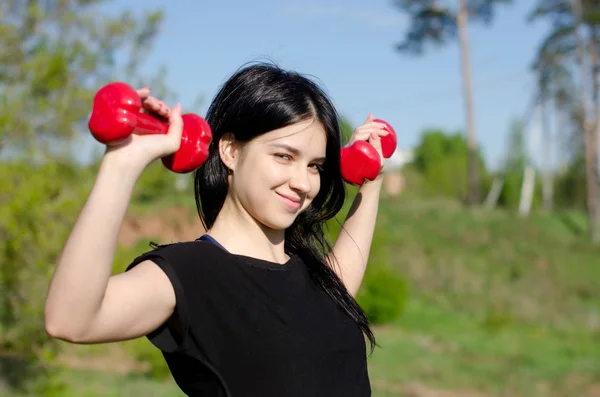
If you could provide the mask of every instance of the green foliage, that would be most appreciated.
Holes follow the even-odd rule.
[[[555,202],[557,207],[565,209],[586,210],[587,194],[586,186],[585,167],[583,156],[582,155],[577,158],[556,176],[555,181]]]
[[[171,378],[172,375],[161,351],[145,338],[140,338],[126,342],[127,349],[137,362],[144,363],[147,367],[142,374],[148,378],[161,381]]]
[[[468,152],[466,142],[459,134],[449,135],[440,130],[427,130],[422,133],[419,145],[415,148],[414,157],[414,164],[420,171],[424,171],[433,164],[437,162],[441,159],[449,155],[466,157]]]
[[[190,175],[179,175],[169,171],[163,166],[161,161],[155,161],[144,170],[135,186],[132,198],[132,202],[140,204],[146,204],[166,196],[171,196],[177,188],[177,183],[179,177],[186,181],[186,190],[191,193],[191,186],[192,180]]]
[[[520,201],[523,181],[524,177],[524,170],[512,169],[504,174],[504,183],[498,201],[498,205],[505,208],[513,210],[518,208]],[[541,192],[541,179],[538,172],[538,177],[536,177],[532,201],[532,208],[534,209],[539,207],[542,201]]]
[[[379,324],[388,323],[397,319],[401,316],[408,298],[408,287],[405,281],[397,271],[388,266],[390,249],[390,242],[385,233],[385,226],[379,226],[373,238],[367,267],[360,290],[357,295],[356,300],[365,312],[372,324]],[[325,229],[327,233],[328,241],[334,243],[341,230],[342,226],[358,190],[358,187],[349,187],[348,196],[344,206],[337,217],[327,222]],[[385,218],[377,221],[386,223]]]
[[[137,69],[151,45],[163,18],[162,11],[151,11],[138,18],[127,10],[116,16],[105,15],[98,8],[103,1],[99,0],[91,1],[73,0],[69,1],[36,1],[20,2],[12,0],[0,3],[0,14],[7,17],[0,19],[0,29],[3,39],[3,47],[0,51],[0,123],[3,127],[0,131],[0,137],[3,147],[16,151],[36,154],[68,150],[68,143],[64,138],[69,139],[86,130],[85,125],[92,97],[100,86],[114,79],[122,79],[135,86],[139,83]]]
[[[581,79],[580,86],[593,86],[590,78],[598,79],[598,65],[590,65],[589,78],[573,75],[573,65],[579,62],[578,45],[585,51],[585,47],[589,50],[593,48],[598,52],[598,30],[600,19],[597,2],[590,0],[580,0],[581,14],[575,16],[576,2],[565,0],[538,0],[528,16],[530,21],[549,21],[551,29],[542,41],[534,57],[533,70],[538,74],[538,88],[543,100],[554,99],[556,110],[562,118],[560,129],[560,138],[569,158],[567,167],[558,175],[555,192],[557,204],[563,208],[585,208],[585,176],[581,170],[584,153],[584,127],[586,118],[590,119],[590,114],[585,115],[582,93],[575,83],[576,78]],[[590,100],[597,96],[592,93]],[[576,33],[580,33],[580,42]]]
[[[88,133],[85,127],[93,96],[100,86],[115,79],[124,80],[136,87],[139,82],[138,67],[152,44],[163,18],[162,11],[151,11],[137,17],[127,10],[117,14],[105,14],[100,10],[103,0],[25,1],[8,0],[0,3],[0,32],[3,38],[0,54],[0,154],[0,185],[4,186],[0,204],[1,269],[0,283],[0,351],[16,357],[22,370],[12,385],[17,388],[31,387],[35,395],[59,395],[62,386],[56,383],[54,359],[59,345],[46,334],[43,322],[43,307],[48,284],[61,250],[89,191],[94,175],[90,169],[78,168],[67,159],[72,158],[75,138],[83,132]],[[0,378],[11,378],[7,371],[1,370]],[[15,369],[13,365],[2,369]],[[155,188],[157,183],[148,183]]]
[[[599,332],[594,319],[600,314],[600,290],[596,287],[600,281],[600,249],[580,238],[586,229],[584,213],[564,212],[549,214],[533,212],[528,218],[521,218],[506,211],[463,211],[458,207],[452,208],[430,201],[422,201],[412,204],[384,205],[380,213],[381,219],[389,219],[382,227],[390,246],[389,265],[401,272],[410,286],[410,301],[424,300],[447,310],[461,312],[477,318],[477,322],[494,327],[504,321],[526,324],[547,324],[561,329],[579,327]]]
[[[513,323],[514,319],[509,309],[490,305],[485,312],[484,318],[482,322],[482,327],[486,330],[492,332],[497,332],[507,328]]]
[[[421,140],[414,150],[414,156],[413,167],[422,174],[426,184],[427,192],[431,195],[438,195],[452,197],[464,201],[467,197],[467,181],[468,149],[466,141],[461,133],[447,134],[440,130],[425,130],[421,136]],[[486,181],[485,165],[480,155],[479,159],[482,181]]]
[[[408,298],[408,288],[405,280],[393,269],[384,263],[374,263],[370,261],[358,295],[357,296],[357,301],[367,315],[371,324],[385,324],[390,323],[398,319],[404,311]]]
[[[502,172],[504,181],[498,201],[499,206],[513,210],[518,208],[520,202],[524,173],[529,161],[526,147],[524,129],[523,123],[518,119],[514,119],[510,124],[507,150]],[[532,208],[537,208],[541,202],[541,180],[538,176],[535,180],[534,194],[532,201]]]
[[[4,187],[0,202],[0,235],[2,243],[0,254],[1,271],[0,278],[0,324],[0,351],[12,352],[25,362],[31,363],[37,370],[29,372],[33,375],[39,372],[38,363],[46,364],[52,362],[56,345],[46,334],[43,322],[43,308],[48,282],[65,240],[87,193],[89,188],[90,175],[67,164],[56,162],[35,167],[24,162],[0,163],[0,184]]]
[[[356,299],[367,315],[371,324],[385,324],[398,320],[404,311],[408,298],[408,285],[397,269],[390,267],[390,258],[393,246],[387,231],[391,224],[385,219],[378,219],[380,223],[374,234],[367,268],[359,291]]]
[[[592,396],[594,388],[600,378],[597,370],[598,338],[593,331],[580,329],[558,330],[541,322],[534,325],[524,325],[506,318],[502,312],[490,315],[493,324],[498,324],[500,328],[492,329],[482,326],[481,319],[463,310],[449,310],[422,300],[413,300],[397,327],[385,327],[378,330],[377,336],[381,349],[376,349],[369,362],[369,367],[374,383],[374,396],[415,396],[419,395],[478,396],[531,396],[541,397]],[[413,390],[410,386],[416,381],[422,386]],[[406,394],[393,391],[408,390]],[[395,388],[388,385],[404,385]]]

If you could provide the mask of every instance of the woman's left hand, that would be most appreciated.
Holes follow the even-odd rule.
[[[384,158],[382,153],[381,140],[380,138],[389,134],[389,132],[384,129],[384,125],[374,121],[374,116],[370,113],[368,117],[363,123],[355,129],[348,143],[350,145],[359,140],[367,141],[369,143],[375,148],[380,157],[381,165],[377,180],[384,174]]]

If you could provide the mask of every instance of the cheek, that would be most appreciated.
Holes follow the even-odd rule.
[[[275,188],[280,186],[288,181],[290,177],[289,172],[289,168],[284,165],[280,164],[275,161],[267,161],[260,167],[261,173],[257,177],[256,183],[263,185],[267,184],[267,187],[271,188]]]
[[[321,177],[318,175],[314,175],[316,176],[311,176],[310,180],[311,188],[310,192],[307,195],[305,201],[309,204],[313,201],[320,191],[321,185]]]
[[[289,177],[288,170],[285,166],[278,163],[267,156],[260,158],[248,159],[243,165],[242,170],[239,174],[240,179],[243,184],[248,186],[253,191],[257,193],[267,188],[270,189],[277,187],[284,183]]]

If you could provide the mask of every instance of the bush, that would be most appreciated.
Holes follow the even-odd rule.
[[[381,324],[390,322],[399,318],[404,311],[405,305],[408,298],[408,292],[407,283],[400,274],[389,266],[390,261],[389,250],[393,244],[389,238],[391,225],[387,223],[387,219],[380,217],[377,223],[371,247],[368,264],[361,286],[356,298],[358,303],[366,313],[372,324]],[[327,222],[326,229],[329,241],[335,242],[358,190],[356,186],[349,186],[345,205],[336,218]]]
[[[19,390],[27,387],[30,380],[36,388],[45,390],[45,395],[52,395],[51,391],[59,388],[50,368],[54,367],[58,344],[46,334],[43,322],[44,303],[49,280],[68,234],[91,186],[91,179],[86,171],[67,163],[54,162],[39,166],[31,165],[29,161],[0,164],[0,182],[6,194],[1,196],[0,203],[0,292],[0,350],[19,359],[19,376],[15,377],[12,387]],[[0,365],[0,376],[18,367],[3,369]]]
[[[524,169],[514,169],[516,170],[511,170],[505,173],[504,180],[504,184],[498,200],[498,204],[503,207],[509,209],[518,209],[521,198],[521,194],[524,175]],[[542,202],[542,191],[541,180],[542,176],[537,171],[534,183],[534,188],[532,202],[532,208],[538,208]]]
[[[439,196],[452,197],[462,201],[466,200],[468,196],[468,175],[469,153],[467,142],[463,134],[459,132],[451,134],[441,130],[429,129],[422,132],[421,140],[414,150],[414,162],[407,167],[417,171],[423,176],[427,194],[431,196]],[[479,196],[484,195],[490,182],[488,173],[482,154],[477,152],[477,159],[479,168],[480,186]]]
[[[131,199],[132,203],[149,204],[160,199],[174,194],[177,190],[177,182],[181,180],[186,182],[184,189],[191,193],[191,176],[175,174],[167,170],[162,164],[162,162],[157,160],[148,166],[141,175],[134,188],[133,194]]]
[[[392,225],[388,222],[388,218],[380,217],[373,238],[368,264],[363,281],[356,300],[366,313],[371,324],[382,324],[391,322],[398,319],[404,311],[408,295],[407,283],[397,270],[393,269],[390,264],[390,250],[393,244],[389,237]]]
[[[382,324],[391,322],[399,318],[404,311],[408,295],[407,285],[404,279],[399,276],[391,267],[378,263],[376,264],[370,264],[366,272],[361,289],[357,297],[357,301],[366,313],[369,319],[372,324]]]

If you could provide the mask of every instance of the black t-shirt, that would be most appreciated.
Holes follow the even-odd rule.
[[[294,255],[286,264],[279,264],[228,252],[216,242],[201,240],[161,246],[136,258],[127,270],[147,259],[155,261],[169,278],[174,287],[177,302],[174,317],[146,337],[161,350],[177,384],[188,396],[215,397],[363,397],[371,395],[367,364],[365,339],[360,329],[331,299],[311,282],[304,262]]]

